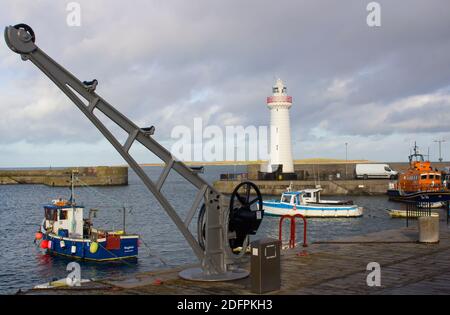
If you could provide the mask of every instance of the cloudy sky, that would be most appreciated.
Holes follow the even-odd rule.
[[[425,152],[429,148],[432,159],[438,159],[438,145],[432,141],[443,138],[449,141],[443,144],[443,157],[450,160],[450,4],[449,0],[429,0],[381,1],[381,27],[367,27],[367,0],[332,1],[201,0],[179,1],[144,1],[78,0],[81,7],[81,27],[67,26],[67,1],[39,0],[2,0],[0,6],[0,25],[27,23],[35,30],[38,46],[82,80],[97,78],[100,83],[96,91],[140,126],[156,125],[156,138],[169,148],[173,143],[170,134],[176,125],[191,126],[195,117],[202,117],[205,123],[223,126],[232,125],[268,125],[270,115],[264,103],[276,78],[283,78],[294,101],[291,117],[294,157],[298,159],[313,157],[345,158],[345,145],[347,141],[349,158],[385,161],[404,161],[414,140]],[[8,49],[3,40],[0,49],[0,167],[31,166],[105,165],[123,163],[120,157],[83,115],[36,67]],[[151,155],[137,149],[137,159],[141,162],[155,162]]]

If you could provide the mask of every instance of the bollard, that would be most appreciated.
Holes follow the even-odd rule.
[[[269,239],[258,240],[251,243],[251,292],[259,294],[279,290],[281,286],[281,271],[280,252],[281,242],[278,240],[267,238]]]
[[[419,232],[419,242],[422,243],[438,243],[439,241],[439,216],[424,216],[418,218]]]

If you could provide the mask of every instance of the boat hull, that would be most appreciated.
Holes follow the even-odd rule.
[[[441,207],[445,202],[450,201],[450,191],[430,191],[424,192],[426,191],[418,192],[401,192],[395,189],[390,189],[386,191],[391,201],[406,202],[410,202],[421,203],[419,202],[428,203],[440,203]]]
[[[43,238],[51,242],[48,249],[47,248],[48,253],[78,259],[93,261],[109,261],[138,258],[138,242],[139,236],[135,235],[120,236],[120,247],[113,249],[108,249],[106,238],[97,242],[98,248],[95,253],[91,253],[90,249],[91,241],[87,239],[75,239],[58,236],[51,234],[46,234]]]
[[[335,218],[342,217],[346,218],[351,217],[359,217],[363,215],[363,208],[355,206],[334,206],[326,207],[322,206],[302,205],[296,206],[294,209],[294,206],[289,204],[285,204],[278,202],[263,202],[263,206],[265,215],[273,216],[294,215],[299,214],[305,217],[326,218]]]

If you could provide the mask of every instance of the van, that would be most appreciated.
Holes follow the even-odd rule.
[[[385,178],[394,179],[397,177],[398,173],[397,171],[392,170],[388,164],[358,164],[357,163],[355,173],[356,171],[356,178],[358,179],[381,178]]]

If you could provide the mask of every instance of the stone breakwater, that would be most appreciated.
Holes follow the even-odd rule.
[[[70,182],[72,170],[77,171],[78,180],[75,185],[78,186],[84,185],[95,186],[107,186],[128,185],[128,167],[116,167],[99,166],[95,167],[75,167],[60,169],[34,170],[0,170],[0,185],[25,184],[43,184],[48,186],[61,187],[67,187],[71,185]]]

